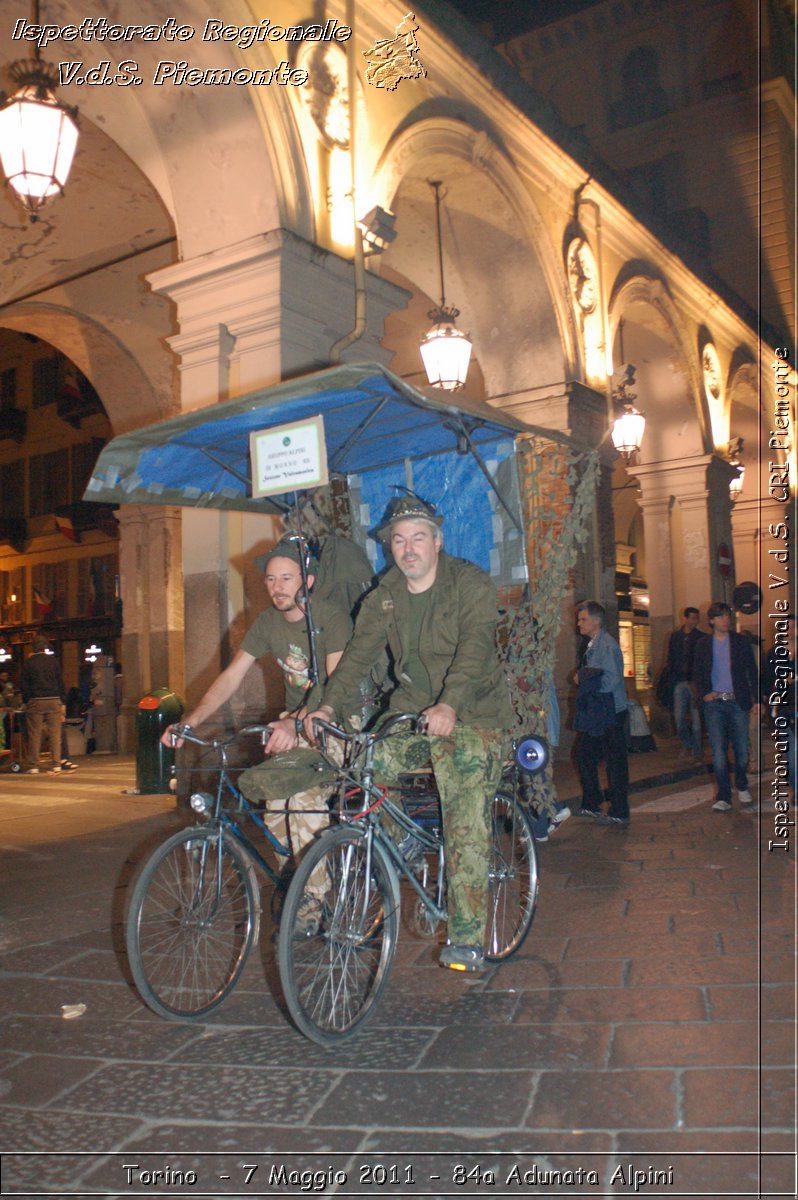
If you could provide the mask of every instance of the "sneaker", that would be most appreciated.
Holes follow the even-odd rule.
[[[546,843],[549,839],[549,832],[552,827],[548,816],[545,814],[533,818],[532,823],[532,830],[535,841],[539,843]]]
[[[611,826],[621,828],[627,828],[630,823],[629,817],[621,817],[610,814],[598,814],[596,818],[596,823],[603,826]]]
[[[578,810],[576,815],[580,817],[597,818],[602,815],[599,810],[598,810],[583,806]]]
[[[35,767],[26,770],[24,774],[31,775],[37,775],[40,773],[39,768]]]
[[[64,771],[69,772],[77,770],[77,765],[72,762],[68,759],[62,759],[61,762],[61,769]]]
[[[483,951],[480,947],[471,945],[455,945],[447,942],[440,952],[439,964],[443,967],[462,972],[482,972],[485,968],[485,963]]]
[[[717,812],[727,812],[732,810],[732,804],[728,801],[722,800],[718,800],[712,805],[712,809]]]
[[[738,800],[741,805],[751,805],[754,801],[749,789],[738,790]]]
[[[46,773],[50,776],[57,775],[62,773],[62,769],[60,765],[51,767]]]

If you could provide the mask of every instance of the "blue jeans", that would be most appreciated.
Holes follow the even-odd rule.
[[[698,758],[701,753],[701,723],[698,709],[691,684],[686,681],[681,681],[674,684],[673,699],[673,714],[677,733],[684,747]]]
[[[582,794],[582,808],[596,813],[604,799],[599,780],[598,765],[603,758],[606,763],[610,815],[625,819],[629,818],[628,790],[629,786],[626,734],[627,709],[616,713],[614,724],[600,736],[582,733],[577,752]]]
[[[717,800],[731,802],[731,792],[728,762],[728,750],[730,743],[734,754],[735,786],[738,791],[747,790],[748,782],[746,773],[749,751],[749,714],[734,701],[714,700],[703,704],[705,724],[712,754],[713,767],[717,788]]]

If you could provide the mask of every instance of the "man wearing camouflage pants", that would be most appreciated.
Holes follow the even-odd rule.
[[[487,917],[489,854],[488,801],[493,795],[501,777],[504,744],[511,724],[509,696],[495,645],[497,614],[494,590],[489,577],[472,563],[448,556],[442,549],[441,520],[427,503],[412,495],[393,502],[382,530],[396,564],[363,602],[354,635],[333,677],[326,684],[320,708],[305,719],[310,734],[315,716],[330,720],[351,710],[359,683],[386,644],[391,650],[397,686],[390,697],[390,710],[422,712],[427,720],[427,734],[396,734],[378,745],[375,755],[375,780],[395,788],[399,774],[431,760],[441,800],[445,840],[449,920],[448,941],[441,951],[440,965],[462,971],[482,971]]]
[[[243,639],[241,648],[183,722],[190,727],[206,720],[237,691],[254,661],[270,653],[284,671],[286,711],[272,725],[272,732],[266,745],[266,760],[243,772],[238,780],[242,792],[251,802],[266,804],[264,820],[275,837],[297,854],[330,822],[325,805],[330,792],[320,754],[304,740],[301,722],[309,700],[317,699],[321,687],[311,688],[309,677],[309,648],[304,606],[297,599],[303,584],[297,542],[285,539],[259,562],[272,606],[261,613]],[[351,632],[350,616],[328,601],[313,602],[317,657],[322,684],[336,667]],[[315,562],[308,562],[308,584],[313,586]],[[171,747],[171,736],[169,728],[160,740]],[[278,867],[286,861],[278,856]]]

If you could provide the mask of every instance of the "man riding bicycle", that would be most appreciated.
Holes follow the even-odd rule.
[[[266,806],[265,822],[275,837],[289,844],[296,857],[330,823],[325,805],[330,791],[318,770],[320,756],[304,742],[301,719],[320,695],[320,685],[312,686],[309,671],[311,657],[302,590],[299,544],[293,540],[283,540],[258,562],[272,604],[256,619],[235,656],[183,721],[189,728],[203,723],[236,693],[254,662],[270,653],[284,673],[286,710],[271,724],[272,730],[265,748],[266,759],[240,774],[239,787],[248,800]],[[312,603],[321,683],[335,670],[352,629],[349,614],[335,604],[319,600]],[[312,587],[316,565],[313,559],[307,560],[307,584]],[[168,727],[161,740],[165,745],[172,746],[172,726]],[[284,865],[284,859],[278,858],[278,869]]]
[[[488,895],[489,847],[487,804],[501,778],[504,745],[512,718],[508,693],[495,642],[497,611],[493,586],[487,574],[471,563],[443,552],[442,517],[415,495],[394,500],[380,534],[389,545],[395,564],[363,602],[352,640],[323,692],[321,705],[305,719],[309,737],[315,717],[331,720],[349,713],[356,704],[359,683],[387,645],[392,656],[396,686],[388,701],[391,711],[418,711],[426,717],[426,734],[399,734],[381,742],[374,753],[375,779],[394,788],[400,774],[431,762],[440,796],[445,841],[449,922],[448,939],[440,954],[440,965],[460,971],[483,971]]]

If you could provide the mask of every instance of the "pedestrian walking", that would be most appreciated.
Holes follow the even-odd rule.
[[[682,744],[684,756],[698,759],[702,758],[702,735],[699,703],[693,684],[694,655],[696,647],[707,635],[698,628],[700,614],[697,608],[689,606],[684,609],[682,626],[670,634],[667,655],[667,669],[672,691],[672,702],[671,706],[677,733]]]
[[[618,643],[605,628],[606,611],[598,602],[590,600],[578,605],[577,614],[578,631],[589,639],[582,664],[576,673],[577,687],[577,712],[575,727],[581,734],[577,752],[582,794],[581,815],[594,819],[598,824],[627,827],[629,823],[628,787],[629,783],[626,735],[627,699],[624,681],[622,652]],[[598,766],[602,759],[606,764],[610,811],[605,815],[600,808],[604,798],[599,782]]]
[[[33,652],[23,666],[21,688],[26,720],[25,771],[29,774],[38,774],[42,732],[43,728],[47,729],[52,757],[52,765],[47,774],[61,774],[61,731],[65,710],[66,692],[61,669],[46,637],[37,634],[33,642]]]
[[[732,611],[728,604],[718,601],[710,606],[707,614],[713,635],[701,641],[695,650],[694,665],[695,682],[703,704],[704,720],[711,749],[717,792],[713,810],[726,813],[732,809],[728,754],[730,746],[734,757],[734,774],[739,803],[744,806],[753,805],[753,798],[748,788],[747,769],[749,753],[749,714],[759,715],[762,706],[756,700],[759,688],[757,668],[750,640],[731,629]]]

